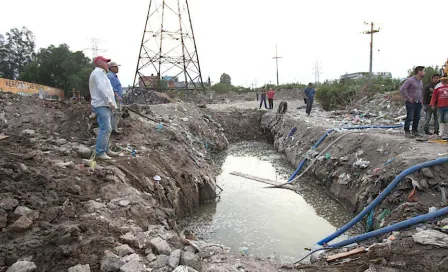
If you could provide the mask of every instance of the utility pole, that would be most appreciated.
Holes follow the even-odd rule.
[[[277,82],[277,87],[279,84],[279,79],[278,64],[278,59],[283,57],[278,57],[277,50],[277,44],[276,47],[276,56],[272,58],[276,60],[276,66]]]
[[[381,30],[378,28],[379,29],[374,29],[374,24],[373,22],[370,23],[370,30],[362,33],[364,34],[370,34],[371,38],[370,47],[370,56],[369,75],[369,82],[368,80],[369,89],[372,85],[372,81],[373,75],[372,71],[373,59],[373,34],[377,33]],[[367,25],[369,25],[368,23],[364,22]]]

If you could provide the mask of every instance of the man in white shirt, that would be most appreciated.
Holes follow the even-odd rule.
[[[89,79],[89,87],[91,98],[91,104],[97,116],[97,121],[99,125],[99,130],[96,145],[96,158],[102,160],[112,160],[111,156],[116,156],[117,154],[109,149],[109,139],[112,131],[111,120],[112,115],[117,106],[115,100],[114,93],[110,82],[107,76],[108,68],[108,63],[111,60],[98,55],[94,60],[95,69],[92,72]]]

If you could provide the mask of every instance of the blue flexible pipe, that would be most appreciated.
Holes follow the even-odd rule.
[[[366,126],[348,127],[342,128],[340,129],[351,130],[364,129],[375,128],[388,129],[399,128],[403,126],[403,124],[399,124],[401,125],[387,126]],[[288,179],[287,182],[291,182],[297,175],[303,167],[305,164],[308,158],[304,158],[295,171]],[[327,137],[330,133],[331,133],[336,130],[334,129],[330,129],[318,140],[312,148],[312,149],[316,149]]]
[[[358,222],[373,209],[382,202],[385,197],[395,188],[404,177],[417,171],[423,168],[431,167],[440,164],[448,162],[448,157],[444,157],[438,159],[429,161],[415,165],[405,170],[398,175],[376,198],[355,217],[349,222],[332,234],[318,242],[319,245],[323,245],[329,242],[338,237],[349,229]]]
[[[333,248],[337,248],[342,247],[347,245],[365,240],[384,234],[397,230],[401,229],[423,222],[442,216],[448,214],[448,206],[439,210],[426,214],[414,217],[410,219],[379,229],[374,231],[359,235],[331,245],[328,245],[328,247]]]

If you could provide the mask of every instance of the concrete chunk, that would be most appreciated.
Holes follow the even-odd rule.
[[[23,261],[19,261],[15,263],[6,270],[6,272],[31,272],[36,270],[37,268],[37,267],[34,262]]]

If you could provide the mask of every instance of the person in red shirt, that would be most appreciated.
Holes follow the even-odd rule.
[[[273,102],[275,94],[274,90],[271,87],[267,93],[268,100],[269,104],[269,109],[273,109]]]
[[[439,121],[439,137],[443,137],[445,128],[447,127],[446,123],[448,123],[448,77],[444,77],[443,79],[442,77],[442,82],[437,85],[436,85],[431,101],[430,105],[431,105],[434,111],[437,107],[437,110]]]

